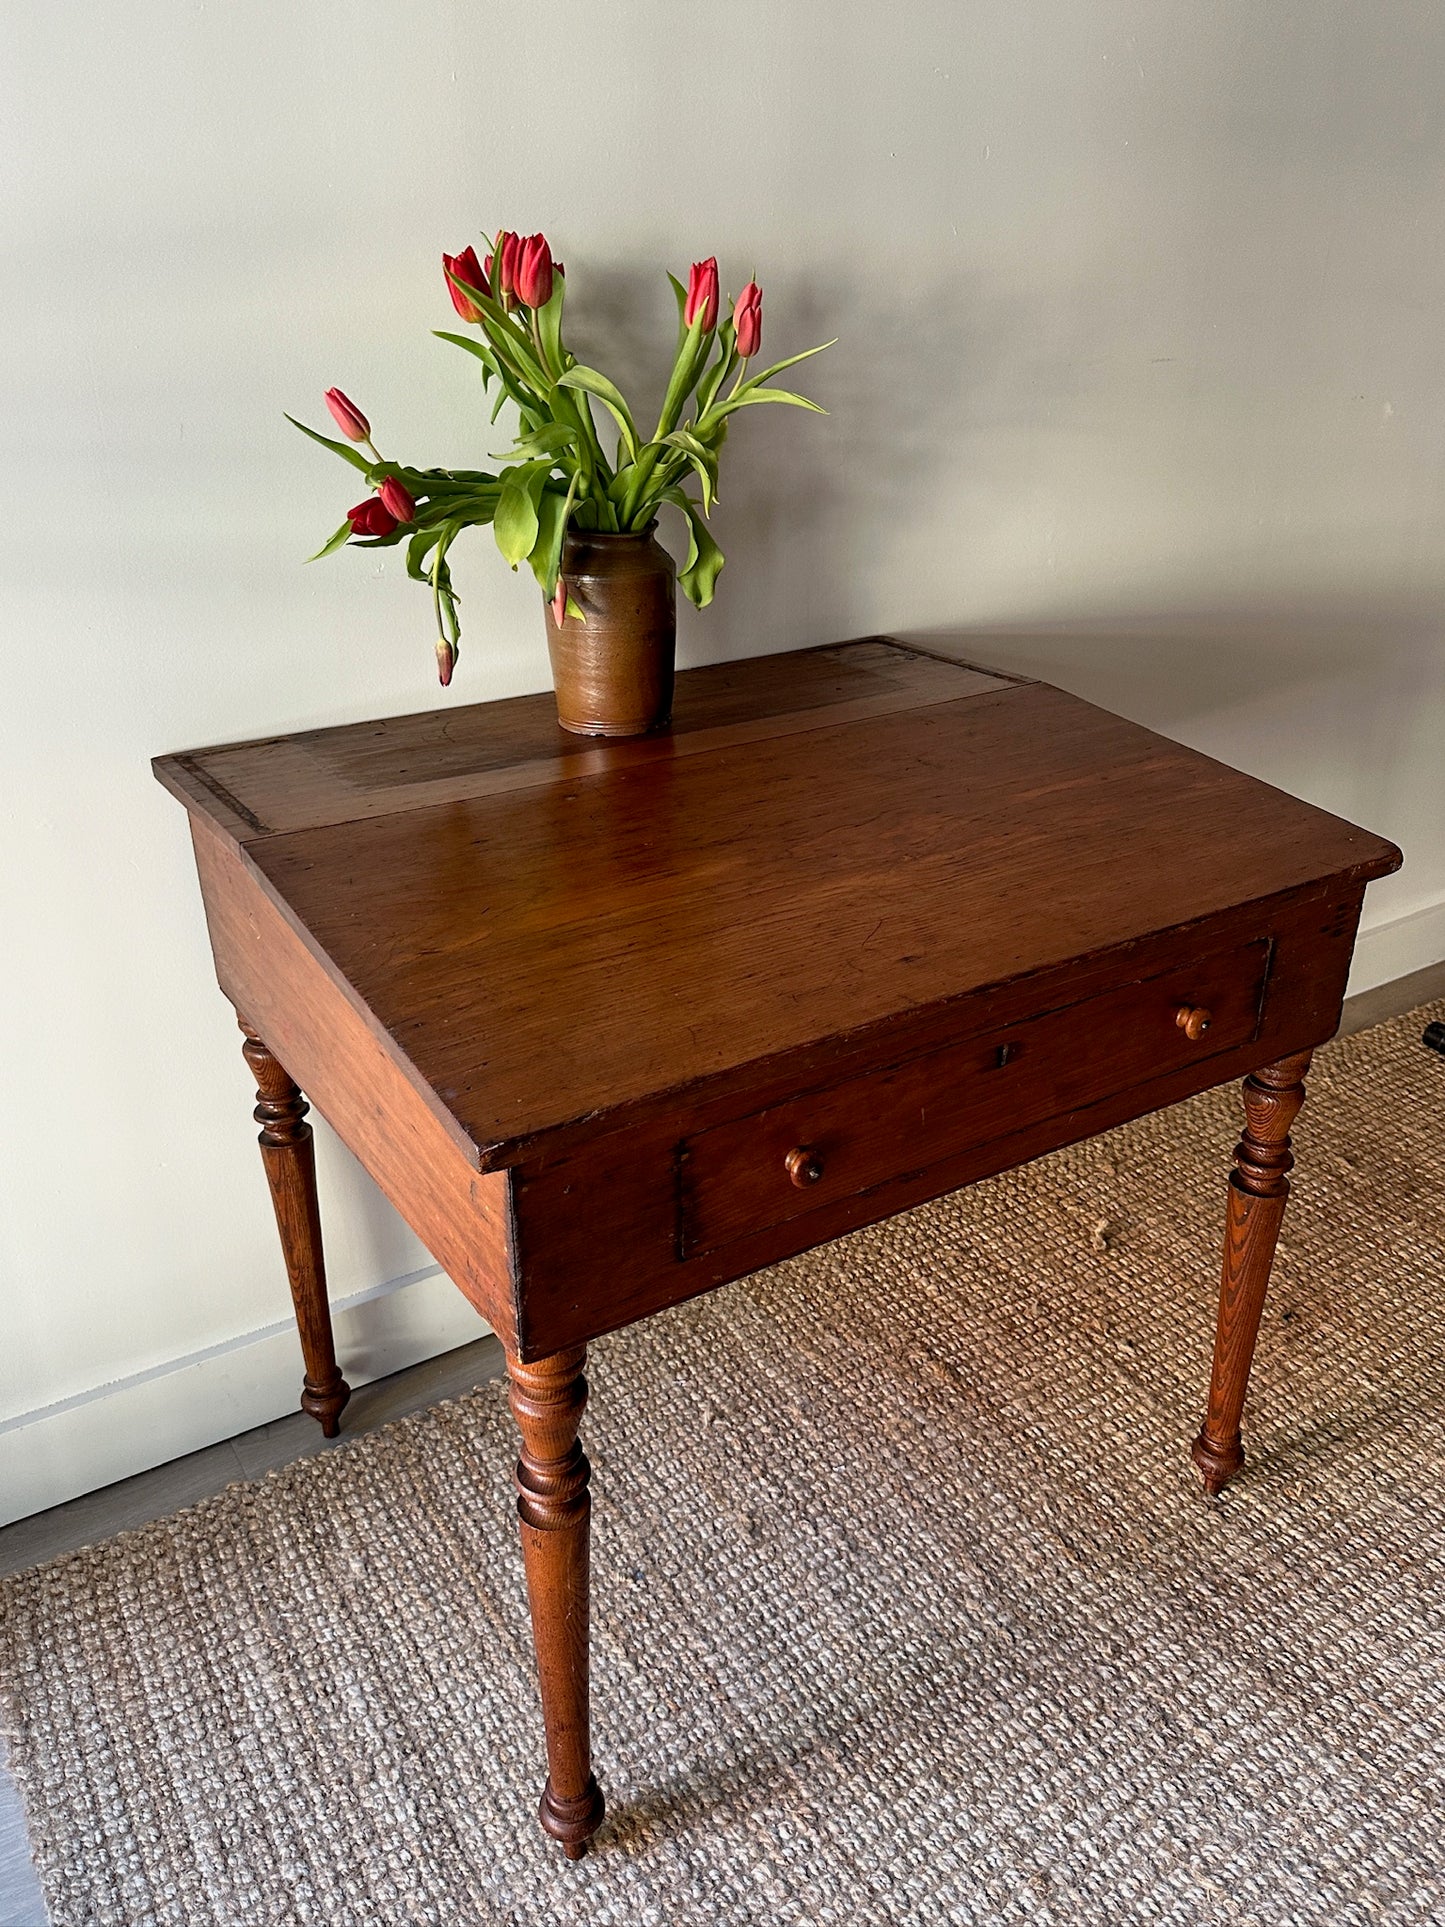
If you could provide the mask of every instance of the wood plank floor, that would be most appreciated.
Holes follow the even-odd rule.
[[[303,1456],[335,1448],[322,1440],[315,1422],[299,1412],[0,1530],[0,1573],[18,1571],[195,1503],[239,1479],[254,1478]],[[504,1367],[500,1344],[489,1337],[356,1391],[346,1411],[342,1441],[457,1394],[498,1375]],[[48,1927],[48,1918],[31,1862],[22,1805],[6,1764],[0,1735],[0,1927]],[[1444,963],[1350,999],[1345,1008],[1342,1033],[1353,1032],[1445,995]]]

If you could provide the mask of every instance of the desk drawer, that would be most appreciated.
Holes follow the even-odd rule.
[[[1240,1046],[1257,1034],[1271,946],[1262,939],[1154,976],[713,1127],[682,1144],[680,1155],[679,1248],[686,1258],[917,1171],[1026,1125],[1062,1115],[1128,1087]]]

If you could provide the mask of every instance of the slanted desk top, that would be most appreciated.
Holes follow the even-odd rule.
[[[1336,1029],[1365,885],[1401,860],[1382,839],[1062,692],[879,639],[686,672],[669,736],[603,745],[563,735],[543,695],[162,757],[156,774],[188,807],[219,981],[240,1014],[307,1367],[303,1404],[333,1431],[347,1394],[332,1345],[303,1087],[504,1342],[522,1440],[519,1497],[549,1747],[542,1824],[577,1853],[602,1815],[586,1744],[586,1463],[576,1443],[589,1338],[909,1205],[1246,1072],[1246,1126],[1231,1183],[1214,1373],[1195,1457],[1212,1492],[1240,1469],[1243,1397],[1290,1169],[1289,1135],[1311,1049]]]
[[[543,1132],[620,1119],[630,1106],[847,1034],[1252,900],[1345,874],[1363,881],[1396,865],[1383,840],[1060,691],[870,641],[685,673],[672,736],[608,746],[563,736],[544,695],[313,732],[160,760],[160,780],[241,847],[278,902],[381,1025],[484,1169],[511,1163]]]

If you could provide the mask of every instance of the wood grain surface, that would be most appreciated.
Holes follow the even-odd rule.
[[[540,1134],[616,1116],[642,1101],[955,998],[1333,875],[1364,881],[1398,861],[1384,841],[1046,685],[1007,684],[937,701],[936,662],[895,652],[933,691],[920,705],[575,775],[564,755],[551,779],[518,789],[247,839],[246,853],[275,896],[492,1169],[515,1161]]]
[[[370,1015],[338,987],[333,974],[257,879],[242,851],[202,819],[192,817],[193,837],[218,979],[231,1004],[252,1024],[465,1295],[507,1343],[516,1330],[510,1206],[505,1177],[479,1174],[473,1148],[382,1035]]]
[[[274,834],[480,797],[571,777],[600,774],[688,756],[751,739],[803,733],[813,728],[1012,685],[1021,679],[912,651],[878,638],[690,670],[677,679],[673,723],[666,735],[640,742],[585,743],[559,727],[552,696],[532,695],[319,729],[157,758],[156,777],[189,807],[200,809],[244,843]]]

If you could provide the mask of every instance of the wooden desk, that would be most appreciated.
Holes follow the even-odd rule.
[[[1243,1398],[1291,1165],[1289,1138],[1311,1050],[1336,1029],[1365,885],[1401,861],[1390,843],[1056,690],[875,640],[693,671],[681,677],[671,736],[602,746],[562,735],[546,695],[164,757],[156,775],[188,807],[220,985],[239,1012],[307,1368],[303,1404],[333,1433],[347,1394],[331,1341],[304,1089],[503,1341],[521,1442],[518,1500],[546,1731],[542,1825],[578,1856],[604,1811],[590,1765],[587,1686],[588,1466],[578,1441],[587,1340],[861,1225],[1244,1073],[1245,1128],[1231,1181],[1213,1378],[1194,1456],[1212,1493],[1240,1468]]]

